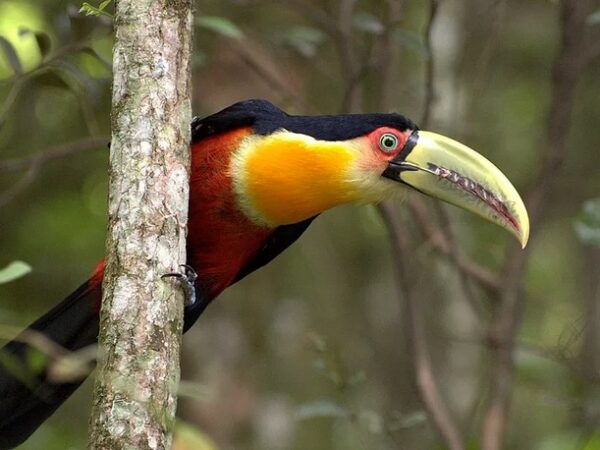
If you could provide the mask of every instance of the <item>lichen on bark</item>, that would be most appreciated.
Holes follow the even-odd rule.
[[[176,405],[176,392],[179,379],[179,356],[181,336],[183,295],[176,283],[161,280],[161,274],[175,271],[184,262],[189,180],[190,98],[190,60],[192,25],[191,0],[120,0],[116,2],[112,126],[112,138],[110,156],[109,223],[99,342],[99,358],[90,428],[89,449],[169,449]]]

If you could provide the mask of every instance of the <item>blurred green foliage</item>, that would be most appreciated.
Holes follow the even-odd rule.
[[[38,34],[48,31],[48,26],[41,11],[33,5],[14,1],[6,1],[0,4],[0,24],[2,47],[0,54],[0,79],[4,79],[13,75],[33,70],[40,64],[48,45],[47,40],[42,38],[38,39]],[[44,45],[38,45],[43,41]]]
[[[217,450],[216,446],[212,440],[202,433],[196,428],[182,421],[178,421],[176,425],[172,450]]]
[[[590,200],[584,203],[583,208],[575,223],[575,227],[577,234],[581,241],[587,244],[591,244],[596,246],[600,246],[600,198],[595,198],[597,199]]]
[[[106,11],[107,7],[111,4],[112,0],[105,0],[101,2],[97,7],[87,2],[83,2],[81,7],[79,11],[89,16],[102,16],[112,18],[112,14],[111,14]]]
[[[221,449],[439,449],[441,444],[427,419],[415,387],[412,366],[385,228],[372,208],[349,206],[323,215],[298,243],[275,262],[224,293],[185,338],[183,379],[203,384],[213,395],[181,399],[179,415],[211,437]],[[430,128],[462,140],[495,162],[522,192],[529,189],[546,148],[541,147],[550,96],[551,68],[559,40],[556,2],[533,0],[447,0],[442,3],[433,32],[433,54],[429,55],[423,39],[428,2],[406,1],[398,20],[390,23],[386,2],[357,1],[349,32],[355,59],[368,63],[356,81],[340,61],[338,43],[326,17],[337,16],[339,0],[296,2],[257,0],[210,0],[197,3],[193,83],[195,113],[204,116],[243,98],[264,97],[293,113],[334,113],[340,111],[351,81],[364,88],[361,111],[394,109],[418,121],[425,92],[422,73],[430,56],[435,60],[435,94]],[[0,9],[0,268],[22,258],[34,268],[28,276],[0,286],[0,324],[26,325],[85,280],[104,251],[108,148],[99,145],[13,170],[3,170],[3,161],[26,159],[91,136],[109,139],[112,2],[93,2],[82,9],[92,17],[79,12],[82,2],[58,0],[3,0]],[[600,345],[598,332],[600,204],[598,168],[600,65],[597,60],[580,77],[568,154],[535,239],[525,278],[526,304],[515,357],[517,370],[507,440],[507,449],[600,449]],[[475,290],[485,312],[483,320],[472,311],[452,262],[438,257],[401,204],[397,211],[413,249],[407,262],[425,268],[416,275],[415,287],[426,320],[435,373],[445,397],[474,449],[479,447],[481,415],[490,381],[488,345],[479,332],[495,306],[483,290]],[[90,399],[88,383],[21,448],[26,449],[84,448]],[[449,210],[456,239],[463,251],[483,266],[499,269],[512,242],[496,228],[458,211]],[[388,32],[396,52],[383,58],[383,66],[369,65],[370,57],[385,54],[379,40]],[[392,78],[391,89],[384,89],[383,73]],[[588,17],[589,27],[597,27],[597,12]]]
[[[0,284],[4,284],[22,277],[31,271],[31,267],[27,264],[21,261],[13,261],[5,267],[0,270]]]

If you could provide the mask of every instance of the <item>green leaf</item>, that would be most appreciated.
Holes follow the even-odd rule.
[[[597,10],[591,14],[586,18],[586,23],[589,25],[596,25],[600,24],[600,9],[598,10]]]
[[[584,203],[583,208],[575,222],[575,230],[579,238],[583,243],[598,246],[600,246],[600,198],[589,200]]]
[[[14,261],[4,268],[0,270],[0,284],[4,284],[22,277],[30,272],[31,272],[31,267],[24,262],[20,261]]]
[[[346,408],[331,400],[316,400],[316,401],[305,403],[298,406],[295,415],[298,420],[302,420],[323,417],[347,417],[351,414]]]
[[[103,1],[98,8],[84,1],[79,11],[88,16],[102,16],[107,17],[112,19],[114,17],[109,13],[104,10],[109,3],[110,5],[110,1]]]
[[[214,32],[223,36],[234,39],[240,39],[244,37],[244,34],[240,28],[227,18],[215,16],[204,16],[196,19],[195,24],[198,26]]]
[[[379,35],[385,31],[385,27],[381,21],[376,17],[369,13],[363,11],[359,11],[354,15],[353,20],[353,26],[358,30],[363,31],[367,33]]]

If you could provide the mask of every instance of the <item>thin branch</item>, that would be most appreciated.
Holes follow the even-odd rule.
[[[316,25],[320,27],[325,32],[332,34],[331,19],[326,11],[316,7],[313,3],[302,0],[288,0],[284,2],[276,0],[275,3],[285,3],[296,10],[304,17],[312,21]]]
[[[418,199],[410,199],[409,206],[421,230],[432,248],[442,255],[448,257],[455,265],[459,272],[467,276],[489,292],[497,292],[502,286],[502,280],[495,272],[472,261],[464,255],[454,246],[454,250],[446,234],[441,230],[433,225],[433,221],[429,215],[423,202]]]
[[[500,36],[508,16],[507,0],[494,0],[489,2],[478,2],[478,8],[470,12],[468,22],[478,25],[464,31],[462,51],[456,64],[458,71],[455,77],[455,84],[454,109],[461,109],[461,102],[465,97],[464,89],[468,84],[463,82],[467,76],[471,80],[469,98],[475,101],[488,90],[490,70],[494,65],[490,63],[493,59],[498,44],[501,40]],[[465,65],[466,56],[474,52],[470,48],[478,48],[476,61]],[[452,123],[452,127],[464,126],[464,118],[457,113]],[[462,107],[466,110],[470,110],[472,105]],[[484,28],[484,32],[474,30]]]
[[[439,5],[439,0],[430,0],[429,15],[426,25],[424,36],[424,44],[427,52],[427,56],[425,72],[425,88],[424,103],[420,126],[424,128],[428,126],[430,118],[433,101],[435,96],[434,77],[435,68],[432,43],[432,32]]]
[[[20,327],[15,327],[2,324],[0,327],[0,340],[15,341],[27,344],[32,348],[35,349],[52,358],[60,358],[71,352],[67,349],[56,343],[45,335],[32,329],[26,329],[24,330]]]
[[[437,202],[433,205],[442,223],[442,227],[446,232],[450,249],[449,253],[452,261],[457,269],[458,275],[463,293],[472,310],[476,315],[480,319],[484,317],[485,311],[481,301],[477,296],[469,276],[466,271],[460,269],[462,262],[464,265],[464,256],[461,261],[461,252],[456,240],[451,219],[446,208],[443,204]],[[481,266],[479,270],[485,270]],[[471,265],[477,265],[474,263],[470,262]]]
[[[35,349],[43,355],[49,360],[45,367],[48,379],[54,382],[61,383],[73,382],[83,379],[94,369],[97,350],[95,345],[83,348],[74,352],[68,350],[55,342],[42,333],[32,329],[27,329],[23,330],[18,327],[14,327],[6,325],[0,325],[0,340],[10,340],[27,344],[31,349]],[[22,374],[17,368],[18,373],[14,376],[21,377],[23,382],[27,383],[31,369],[27,368],[23,368]],[[0,366],[6,356],[0,349]]]
[[[17,78],[11,87],[0,109],[0,130],[5,123],[5,118],[16,100],[20,91],[24,86],[26,82],[27,78],[23,77],[21,78]]]
[[[7,79],[1,80],[4,83],[12,83],[12,86],[3,104],[0,108],[0,128],[3,126],[5,119],[23,87],[31,80],[38,76],[43,75],[49,71],[59,66],[63,62],[65,57],[69,57],[80,52],[89,51],[92,41],[88,39],[82,41],[64,46],[52,52],[49,57],[44,59],[43,63],[34,69],[26,73],[20,75],[16,74]],[[87,106],[82,106],[82,112],[86,117],[92,114],[86,111]],[[105,35],[100,35],[95,34],[94,39],[105,37]],[[94,118],[91,122],[95,122]]]
[[[411,207],[422,230],[437,251],[450,258],[458,269],[464,293],[475,312],[481,315],[482,311],[481,306],[475,299],[466,278],[474,279],[485,288],[489,290],[496,290],[500,288],[500,281],[498,277],[493,271],[484,268],[469,260],[465,255],[461,254],[451,231],[451,221],[443,205],[438,206],[439,213],[445,221],[447,230],[434,228],[432,220],[425,204],[420,199],[413,199],[411,203]],[[430,0],[429,14],[424,33],[424,44],[427,51],[427,58],[424,79],[424,103],[420,126],[426,129],[429,125],[432,108],[435,97],[435,60],[433,52],[432,37],[433,25],[437,15],[440,4],[440,0]]]
[[[590,44],[590,45],[585,55],[585,58],[583,64],[584,68],[586,67],[597,59],[600,58],[600,40],[598,40]]]
[[[405,318],[405,328],[408,340],[412,345],[411,349],[416,381],[420,398],[427,412],[429,419],[446,445],[452,450],[464,450],[464,442],[460,431],[439,391],[433,372],[431,357],[428,348],[423,315],[413,293],[413,289],[407,267],[403,264],[404,252],[407,246],[403,239],[402,227],[398,223],[392,207],[384,203],[378,206],[379,211],[389,232],[393,247],[397,272],[396,281],[406,311]],[[394,26],[400,17],[399,6],[390,4],[389,10],[391,18],[387,25],[387,29],[382,39],[384,54],[396,53],[395,45],[390,25]],[[426,89],[427,93],[424,100],[424,117],[422,122],[427,124],[433,98],[433,71],[434,63],[431,53],[427,64]],[[437,0],[431,0],[429,17],[426,28],[426,46],[431,49],[431,31],[437,10]],[[388,66],[384,73],[383,98],[385,102],[390,102],[385,97],[391,82],[391,75],[392,66]],[[448,251],[452,250],[446,237],[442,237]],[[420,223],[421,227],[426,224]]]
[[[587,48],[585,49],[582,64],[582,70],[584,70],[591,64],[599,58],[600,58],[600,31],[598,31],[597,26],[592,26],[588,23],[586,23],[587,27],[587,34]],[[595,9],[600,7],[600,2],[596,1]]]
[[[341,75],[345,81],[345,90],[342,103],[341,112],[358,112],[361,108],[362,100],[360,90],[362,86],[360,82],[364,77],[366,69],[361,71],[363,65],[359,64],[355,56],[355,50],[352,37],[352,28],[354,8],[357,0],[341,0],[336,18],[326,10],[314,6],[308,2],[296,0],[290,0],[288,4],[317,25],[324,32],[330,36],[337,50],[341,68]]]
[[[589,281],[588,284],[589,288],[585,308],[585,317],[586,322],[584,326],[583,344],[581,348],[580,362],[582,370],[588,380],[592,382],[600,383],[600,329],[597,324],[600,323],[600,247],[592,247],[586,250],[586,260],[587,264],[586,277]]]
[[[539,344],[517,339],[515,342],[515,348],[561,365],[566,368],[580,379],[582,375],[580,368],[578,367],[574,357],[567,355],[563,348],[557,347],[556,348],[543,346]],[[498,345],[487,336],[475,333],[468,335],[453,335],[448,337],[448,340],[456,343],[490,347]]]
[[[379,46],[380,44],[379,59],[375,63],[380,75],[380,107],[381,111],[390,111],[395,103],[395,96],[397,81],[394,76],[394,69],[396,68],[398,59],[400,55],[400,41],[394,38],[394,32],[396,28],[401,22],[405,4],[404,0],[387,0],[388,8],[384,23],[385,27],[380,39]]]
[[[354,75],[359,65],[355,55],[356,50],[353,44],[352,26],[354,10],[357,0],[341,0],[338,13],[338,17],[336,31],[337,37],[336,42],[340,55],[340,60],[342,64],[342,70],[350,79]]]
[[[26,173],[14,184],[10,188],[4,192],[0,194],[0,208],[4,206],[12,201],[32,184],[36,177],[38,172],[38,165],[31,165],[28,169]]]
[[[346,88],[343,98],[341,110],[346,113],[349,112],[354,113],[362,110],[362,85],[360,82],[363,77],[362,73],[366,73],[366,68],[359,64],[355,56],[356,50],[353,39],[352,32],[353,16],[356,0],[341,0],[340,4],[335,32],[333,37],[338,53],[340,59],[342,76],[346,79]]]
[[[532,227],[531,240],[534,236],[547,211],[548,201],[558,175],[568,154],[567,141],[569,134],[577,83],[581,76],[581,65],[585,39],[581,31],[585,25],[585,20],[590,12],[590,3],[579,0],[562,0],[560,6],[562,35],[561,46],[553,66],[551,102],[547,120],[545,137],[540,146],[542,158],[540,165],[541,169],[526,197]],[[513,352],[515,348],[515,340],[522,317],[523,305],[523,295],[521,287],[529,253],[529,250],[522,251],[514,246],[508,255],[503,272],[503,288],[499,293],[499,300],[490,329],[490,335],[493,346],[491,371],[493,378],[490,382],[490,396],[482,427],[482,450],[501,450],[507,422],[511,398],[514,370]]]
[[[454,450],[464,450],[464,444],[461,434],[450,413],[438,389],[433,372],[431,358],[427,345],[422,313],[419,307],[419,303],[415,298],[408,270],[403,263],[406,246],[402,240],[402,228],[397,222],[396,215],[391,207],[382,203],[378,208],[388,229],[393,246],[394,258],[396,265],[396,281],[406,310],[405,325],[407,336],[412,345],[413,359],[416,381],[421,399],[428,414],[434,426],[449,449]]]
[[[52,146],[23,158],[0,160],[0,172],[6,172],[29,168],[33,166],[39,167],[45,163],[51,160],[64,157],[81,152],[96,148],[107,146],[110,140],[109,136],[101,136],[99,137],[90,137],[68,143]]]
[[[95,138],[87,138],[69,143],[54,146],[24,158],[11,159],[0,161],[0,173],[27,169],[24,175],[6,191],[0,194],[0,207],[4,206],[12,201],[32,184],[35,180],[41,167],[46,163],[51,160],[68,156],[77,153],[104,146],[108,143],[109,137],[97,137]]]
[[[308,103],[304,96],[299,93],[285,82],[286,78],[279,73],[275,73],[265,66],[264,62],[259,60],[255,52],[252,51],[246,43],[237,42],[232,48],[240,57],[245,64],[275,92],[278,92],[282,97],[293,100],[295,104],[301,107],[307,112],[314,111],[315,107]],[[274,63],[271,67],[278,67]]]

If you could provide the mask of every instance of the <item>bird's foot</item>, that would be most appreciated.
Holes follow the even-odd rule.
[[[196,297],[195,282],[198,277],[198,275],[194,269],[189,265],[183,264],[178,267],[183,267],[183,272],[178,272],[168,273],[161,276],[162,280],[169,277],[174,277],[178,279],[183,287],[184,293],[184,305],[189,306],[194,305],[196,301]]]

